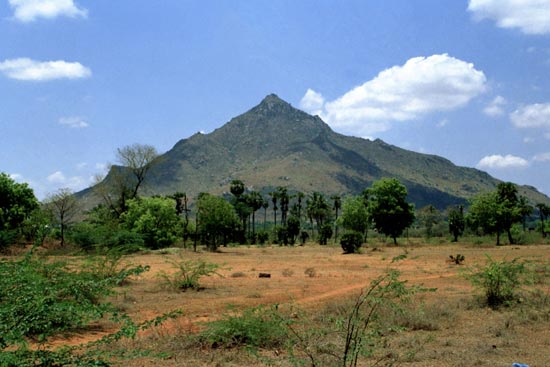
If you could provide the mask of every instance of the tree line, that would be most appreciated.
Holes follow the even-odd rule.
[[[243,181],[238,179],[231,181],[228,194],[217,196],[202,192],[195,198],[189,198],[185,192],[177,192],[171,195],[147,197],[141,195],[141,189],[151,168],[160,159],[152,146],[135,144],[117,150],[117,160],[122,165],[112,168],[109,178],[96,186],[96,193],[101,199],[101,203],[83,215],[77,199],[69,190],[63,189],[49,196],[40,204],[27,184],[17,183],[5,173],[0,173],[0,249],[22,240],[42,244],[46,238],[57,239],[62,247],[67,240],[89,250],[105,247],[122,246],[130,250],[146,247],[155,249],[170,246],[179,241],[185,245],[192,244],[195,250],[202,244],[212,251],[231,243],[264,243],[269,241],[283,245],[292,245],[313,240],[324,246],[332,239],[340,242],[345,252],[355,252],[368,238],[369,232],[391,238],[395,245],[406,230],[429,238],[447,231],[455,242],[467,230],[476,235],[495,235],[497,244],[501,244],[501,235],[505,234],[510,245],[515,243],[518,224],[525,232],[528,218],[537,210],[539,230],[544,238],[549,233],[547,219],[550,214],[550,206],[541,202],[532,207],[511,182],[500,183],[494,191],[477,195],[470,200],[469,206],[456,205],[441,213],[432,205],[417,210],[407,201],[407,188],[396,179],[386,178],[375,182],[358,196],[328,195],[318,192],[307,194],[279,186],[264,193],[248,189]]]

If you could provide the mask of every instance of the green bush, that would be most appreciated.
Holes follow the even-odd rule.
[[[0,349],[15,344],[24,344],[26,339],[30,337],[42,341],[54,334],[59,332],[83,327],[92,321],[100,319],[106,314],[114,311],[112,306],[107,303],[101,303],[100,299],[113,293],[114,282],[110,278],[99,281],[91,273],[84,271],[70,271],[64,262],[48,262],[28,256],[21,260],[13,261],[3,259],[0,263]]]
[[[14,230],[1,230],[0,233],[0,251],[12,245],[16,242],[17,236],[17,232]]]
[[[328,241],[333,235],[333,226],[328,223],[324,223],[319,230],[319,244],[322,245],[327,245]]]
[[[484,299],[487,305],[492,308],[497,308],[503,305],[509,305],[518,300],[517,292],[526,281],[522,276],[526,271],[525,263],[520,263],[517,258],[511,261],[504,260],[500,261],[494,260],[487,255],[488,261],[486,265],[470,272],[467,276],[475,287],[481,289],[484,293]]]
[[[122,229],[119,229],[104,241],[105,246],[109,249],[114,249],[125,254],[130,254],[142,250],[145,245],[143,237],[138,233]]]
[[[260,245],[261,245],[265,244],[268,240],[269,238],[269,234],[265,231],[259,231],[257,234],[257,240]]]
[[[209,323],[206,329],[198,336],[202,344],[206,344],[213,348],[217,348],[221,347],[226,348],[237,347],[274,348],[283,346],[289,337],[287,325],[288,321],[280,315],[276,306],[268,309],[261,306],[248,309],[238,315],[230,314],[225,315],[222,319]]]
[[[363,236],[360,232],[351,231],[343,234],[340,240],[341,247],[346,254],[354,253],[358,252],[362,244],[363,240]]]
[[[193,260],[184,260],[181,258],[177,261],[170,261],[171,264],[175,266],[177,270],[175,274],[169,275],[165,273],[161,273],[160,276],[164,279],[166,284],[171,288],[185,291],[189,289],[200,290],[201,288],[199,281],[203,276],[220,275],[217,271],[220,265],[212,263],[208,263],[202,260],[197,261]]]

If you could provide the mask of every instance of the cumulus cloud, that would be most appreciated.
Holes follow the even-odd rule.
[[[491,117],[496,117],[504,115],[504,111],[503,107],[506,103],[506,100],[501,96],[497,96],[484,108],[483,112],[487,115]]]
[[[84,189],[92,183],[93,179],[92,177],[74,176],[70,177],[66,177],[62,171],[56,171],[48,176],[46,179],[49,183],[58,188],[68,188],[73,191]]]
[[[319,115],[322,113],[322,109],[325,101],[323,96],[319,93],[309,88],[306,93],[303,97],[300,102],[300,107],[304,110],[314,115]]]
[[[80,117],[73,116],[71,117],[63,117],[59,119],[59,124],[72,128],[85,128],[89,127],[89,124],[84,119]]]
[[[18,58],[16,59],[10,59],[0,62],[0,71],[8,77],[14,79],[26,81],[45,81],[59,79],[77,79],[90,77],[92,73],[90,69],[77,62],[67,62],[62,60],[52,61],[38,61],[27,58]]]
[[[526,34],[550,34],[550,0],[469,0],[468,10],[473,13],[475,20],[491,19],[496,22],[497,26],[503,28],[515,28]]]
[[[73,0],[9,0],[10,5],[14,11],[14,18],[21,22],[31,22],[39,18],[47,18],[49,19],[61,16],[65,16],[74,18],[79,17],[87,18],[87,10],[78,7]]]
[[[445,54],[417,57],[409,59],[404,65],[392,67],[381,72],[373,79],[351,90],[335,100],[325,102],[319,93],[309,90],[302,100],[304,105],[312,105],[317,108],[323,101],[321,117],[334,128],[359,135],[368,135],[387,130],[391,127],[391,122],[413,120],[432,112],[452,110],[465,105],[473,98],[486,90],[486,78],[483,72],[475,69],[473,65]]]
[[[504,156],[500,155],[493,155],[487,156],[481,159],[476,166],[477,168],[482,169],[499,169],[518,168],[522,168],[526,167],[530,164],[526,159],[508,154]]]
[[[550,128],[550,103],[545,103],[543,104],[533,104],[521,107],[510,114],[510,118],[515,127],[522,128]]]
[[[550,162],[550,152],[546,152],[544,153],[538,154],[533,157],[533,160],[537,162]]]

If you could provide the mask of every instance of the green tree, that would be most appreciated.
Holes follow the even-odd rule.
[[[510,182],[505,182],[497,184],[497,193],[496,197],[497,201],[497,225],[499,230],[503,230],[507,233],[510,245],[515,243],[511,233],[511,228],[513,224],[522,220],[522,209],[516,185]]]
[[[248,195],[247,198],[247,202],[252,211],[252,237],[255,243],[256,237],[256,233],[255,214],[258,210],[262,208],[264,203],[264,200],[262,196],[259,192],[255,191],[251,191]]]
[[[379,232],[391,237],[396,245],[397,243],[397,237],[401,235],[405,229],[409,227],[414,221],[415,217],[414,212],[414,206],[406,201],[407,193],[406,187],[396,179],[391,178],[387,178],[374,182],[368,192],[369,208],[369,216],[375,227]]]
[[[291,245],[294,245],[297,237],[300,233],[300,220],[295,216],[291,215],[288,219],[287,222],[286,229],[290,242]]]
[[[176,192],[175,194],[169,197],[176,201],[176,214],[181,217],[183,213],[183,231],[182,236],[183,234],[184,247],[186,243],[189,235],[189,214],[190,210],[188,207],[188,198],[186,192]]]
[[[197,222],[197,228],[206,243],[207,247],[210,251],[216,251],[220,243],[225,243],[231,234],[238,226],[239,220],[232,205],[223,199],[209,194],[204,193],[199,196],[198,204],[197,202],[199,220]]]
[[[334,235],[335,243],[338,237],[338,224],[339,210],[340,210],[342,206],[342,202],[341,197],[340,195],[332,195],[330,200],[333,200],[334,220]]]
[[[431,238],[433,235],[433,230],[434,226],[438,224],[441,219],[441,215],[437,209],[433,205],[429,205],[420,209],[417,214],[418,221],[421,226],[424,227],[425,231],[426,238]]]
[[[306,210],[307,214],[310,219],[312,227],[312,234],[313,232],[313,220],[315,220],[318,234],[320,234],[321,227],[330,220],[331,214],[330,207],[324,196],[318,192],[314,192],[306,201]]]
[[[277,224],[277,212],[278,208],[277,204],[278,200],[278,195],[277,191],[272,191],[274,192],[270,192],[269,195],[271,199],[273,205],[274,221],[274,225],[276,228]]]
[[[469,209],[468,220],[473,229],[480,228],[487,234],[496,234],[496,244],[500,246],[500,233],[506,232],[510,244],[514,244],[514,240],[511,233],[511,228],[513,224],[521,221],[522,217],[522,210],[516,187],[513,183],[505,182],[497,185],[497,191],[481,194],[473,198]]]
[[[361,234],[363,239],[368,229],[368,224],[369,220],[367,207],[364,204],[363,196],[353,196],[351,197],[346,197],[343,202],[342,207],[342,212],[339,219],[337,220],[342,227],[346,230],[356,232]]]
[[[545,230],[545,220],[550,214],[550,206],[549,206],[544,203],[538,203],[537,202],[536,207],[538,210],[540,220],[541,228],[541,233],[544,238],[546,237],[547,233]]]
[[[458,242],[458,237],[462,235],[464,231],[465,227],[465,220],[464,213],[462,204],[454,207],[449,208],[448,213],[448,219],[449,231],[453,236],[453,242]]]
[[[482,230],[483,234],[497,234],[497,244],[500,244],[500,231],[498,230],[497,205],[496,192],[492,192],[482,193],[477,195],[470,200],[470,204],[466,218],[467,220],[468,226],[478,234],[480,229]]]
[[[45,200],[46,206],[53,216],[60,229],[61,245],[63,247],[65,243],[65,233],[67,228],[74,220],[80,209],[79,203],[69,188],[64,188],[51,195]]]
[[[145,244],[147,247],[155,249],[167,247],[175,243],[181,231],[181,220],[177,215],[173,199],[157,197],[139,198],[128,201],[128,211],[122,215],[121,219],[125,228],[142,236]]]
[[[281,222],[283,226],[286,226],[287,216],[289,210],[290,196],[288,192],[286,187],[278,187],[277,190],[277,195],[279,202],[281,213]]]
[[[252,213],[252,209],[248,201],[248,194],[245,194],[245,185],[243,181],[236,179],[230,183],[230,191],[233,196],[231,202],[234,208],[236,213],[240,219],[242,224],[242,231],[239,235],[239,242],[243,243],[246,241],[247,225],[247,220]]]
[[[18,231],[23,222],[30,217],[31,213],[39,207],[39,205],[32,189],[25,183],[16,183],[11,177],[4,173],[0,173],[0,248],[4,243],[3,238],[13,237],[7,233]]]

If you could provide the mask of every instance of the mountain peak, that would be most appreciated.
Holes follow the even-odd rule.
[[[257,107],[258,108],[262,110],[266,110],[271,111],[278,110],[278,111],[290,108],[292,108],[292,106],[287,102],[282,99],[275,94],[269,94],[263,99]]]

